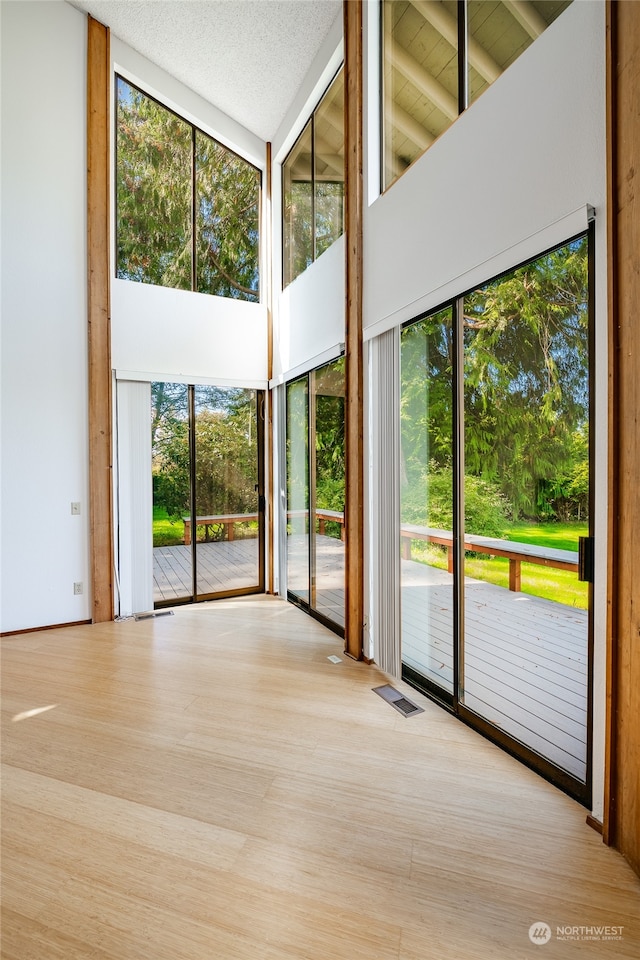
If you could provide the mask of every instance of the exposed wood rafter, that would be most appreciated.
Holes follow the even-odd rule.
[[[532,4],[526,0],[504,0],[504,4],[509,10],[513,16],[533,40],[537,39],[547,28],[547,23]]]
[[[439,3],[428,0],[411,0],[413,6],[456,50],[458,46],[458,24],[456,18],[452,15]],[[467,41],[468,59],[473,68],[491,84],[503,73],[501,68],[475,38],[469,37]]]

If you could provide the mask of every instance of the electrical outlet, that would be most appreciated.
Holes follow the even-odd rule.
[[[71,502],[71,514],[74,515],[80,515],[81,511],[81,506],[80,502]]]
[[[81,582],[74,582],[73,589],[74,596],[75,595],[82,595],[83,593],[83,583]]]

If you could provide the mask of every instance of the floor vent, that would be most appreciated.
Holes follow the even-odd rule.
[[[133,618],[137,621],[145,620],[160,617],[174,615],[174,610],[159,610],[143,613],[135,614]]]
[[[424,712],[424,709],[406,698],[403,694],[388,684],[387,684],[371,689],[387,702],[405,717],[413,716],[413,715]]]

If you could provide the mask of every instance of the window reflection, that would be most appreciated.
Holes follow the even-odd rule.
[[[569,4],[572,0],[534,0],[525,4],[498,0],[468,0],[463,4],[448,0],[383,0],[383,124],[384,136],[383,189],[387,187],[451,125],[458,115],[524,51]],[[458,37],[466,37],[466,62],[460,63],[462,46]],[[458,89],[460,72],[465,78],[468,91]]]

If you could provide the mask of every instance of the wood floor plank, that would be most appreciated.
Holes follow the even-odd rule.
[[[249,597],[176,608],[174,617],[69,628],[3,639],[3,959],[10,960],[432,960],[478,960],[539,957],[635,960],[640,946],[640,882],[625,862],[586,826],[584,809],[419,694],[394,680],[425,712],[407,720],[371,691],[389,679],[375,667],[343,657],[341,640],[292,605],[273,598]],[[536,920],[557,924],[621,924],[625,933],[621,942],[566,943],[553,939],[542,949],[528,941],[528,927]]]

